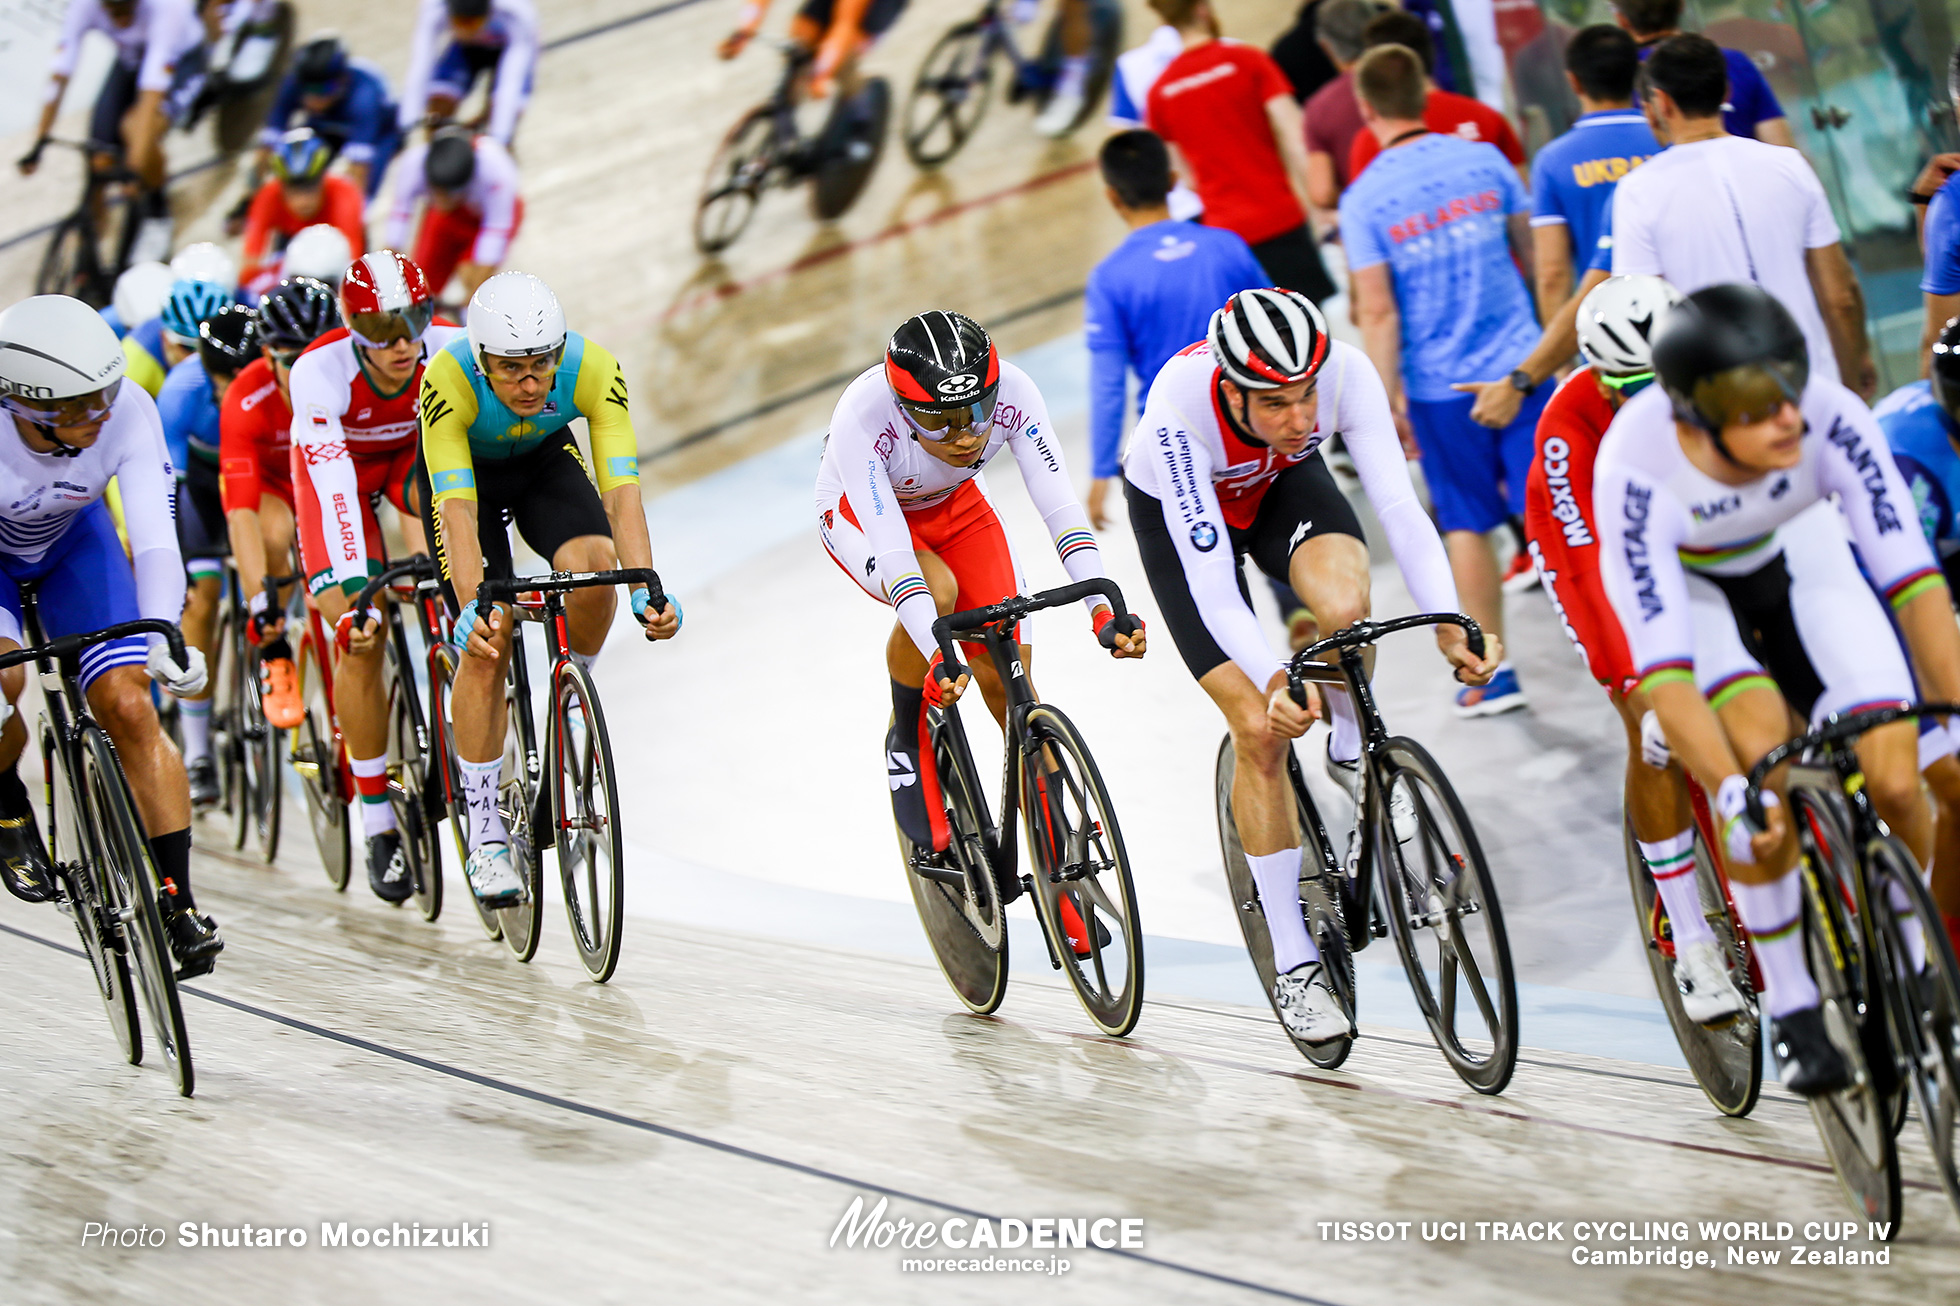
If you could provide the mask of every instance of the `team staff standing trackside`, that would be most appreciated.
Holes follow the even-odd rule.
[[[1435,38],[1429,24],[1412,11],[1391,8],[1378,14],[1365,25],[1365,40],[1368,49],[1390,44],[1400,45],[1414,52],[1422,64],[1424,92],[1421,120],[1433,132],[1472,142],[1484,142],[1496,147],[1522,176],[1525,165],[1524,147],[1505,115],[1476,99],[1436,86]],[[1348,163],[1349,185],[1360,176],[1385,147],[1378,137],[1364,129],[1352,138]]]
[[[432,294],[441,296],[451,276],[459,272],[465,300],[501,265],[522,222],[524,209],[516,164],[508,152],[491,137],[472,137],[467,129],[450,128],[437,132],[429,143],[406,151],[394,185],[393,202],[382,233],[382,244],[393,249],[405,246],[418,201],[427,200],[411,256],[427,277]]]
[[[464,652],[452,690],[456,743],[468,807],[469,853],[465,871],[473,893],[487,906],[502,907],[521,901],[528,890],[512,859],[497,799],[506,725],[504,682],[514,622],[507,606],[480,613],[474,592],[483,580],[514,575],[507,525],[513,521],[527,544],[556,571],[585,572],[652,567],[626,383],[615,356],[569,329],[554,292],[534,275],[512,271],[487,280],[469,304],[469,328],[433,356],[420,384],[420,447],[413,474],[455,620],[453,637]],[[589,671],[601,650],[617,604],[611,588],[584,588],[567,595],[569,643],[574,657]],[[634,586],[629,601],[649,640],[667,640],[679,632],[683,611],[670,594],[662,610],[651,610],[649,589]],[[589,425],[592,465],[589,471],[568,424],[582,415]]]
[[[1795,140],[1790,124],[1766,79],[1749,53],[1721,47],[1728,89],[1722,107],[1723,128],[1730,134],[1782,147],[1795,147]],[[1684,7],[1683,0],[1613,0],[1616,21],[1636,38],[1643,60],[1661,43],[1680,34],[1680,23]]]

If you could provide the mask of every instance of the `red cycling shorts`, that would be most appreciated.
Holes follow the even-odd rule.
[[[412,516],[407,493],[419,449],[414,444],[387,453],[354,457],[368,577],[380,574],[386,553],[374,506],[383,497],[406,516]],[[342,510],[324,511],[312,481],[301,446],[295,444],[290,452],[295,515],[308,591],[316,595],[332,585],[334,573],[333,554],[328,546],[328,533],[352,526],[342,520]]]

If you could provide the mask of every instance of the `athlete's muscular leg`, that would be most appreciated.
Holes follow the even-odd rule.
[[[1892,723],[1867,733],[1858,741],[1857,752],[1869,794],[1879,815],[1906,844],[1922,867],[1928,863],[1933,854],[1933,822],[1922,790],[1918,765],[1918,722],[1909,719]]]
[[[1931,870],[1931,889],[1939,910],[1948,917],[1960,917],[1960,759],[1949,755],[1926,769],[1924,776],[1933,794],[1936,808],[1933,862]]]
[[[349,650],[340,656],[334,670],[334,708],[349,756],[356,758],[380,757],[386,750],[386,707],[383,683],[386,643],[377,610],[370,609],[367,624],[353,633]],[[316,599],[327,631],[332,632],[341,615],[352,606],[352,597],[336,585],[320,593]],[[377,596],[378,604],[391,601],[385,595]]]
[[[1235,819],[1244,851],[1250,856],[1266,856],[1301,844],[1284,768],[1289,741],[1271,730],[1268,724],[1266,696],[1235,663],[1226,662],[1206,673],[1199,682],[1226,719],[1233,740],[1236,768],[1232,800]]]
[[[507,708],[504,691],[506,675],[511,655],[511,633],[517,626],[508,607],[500,605],[480,618],[491,630],[490,640],[497,656],[479,656],[474,648],[466,649],[456,670],[452,699],[453,728],[459,757],[465,761],[483,763],[499,759],[503,754]]]
[[[150,680],[142,667],[116,666],[101,674],[86,692],[91,710],[116,747],[147,834],[152,837],[188,828],[191,815],[188,782],[182,757],[161,728],[150,694]]]
[[[1081,56],[1089,53],[1093,34],[1089,0],[1062,0],[1060,15],[1060,41],[1063,54],[1069,56]]]
[[[216,574],[200,575],[187,589],[186,602],[180,621],[182,633],[187,644],[197,648],[205,654],[207,667],[215,671],[218,661],[216,647],[216,623],[222,584],[221,576]],[[215,691],[215,678],[198,694],[189,696],[189,701],[208,701]]]
[[[16,765],[28,742],[27,728],[21,715],[17,709],[11,714],[0,734],[0,773],[10,769]],[[18,708],[18,701],[25,689],[27,674],[26,666],[16,666],[0,672],[0,693],[4,693],[6,702]],[[18,651],[22,646],[12,639],[0,638],[0,656]]]
[[[1290,555],[1289,578],[1297,596],[1314,615],[1320,637],[1331,635],[1371,616],[1371,583],[1366,543],[1349,535],[1331,533],[1306,540]],[[1371,647],[1363,651],[1364,665],[1371,674],[1376,651]],[[1339,654],[1330,652],[1321,660],[1337,664]]]
[[[1690,827],[1693,818],[1691,800],[1678,762],[1660,770],[1645,764],[1641,749],[1641,720],[1650,705],[1642,692],[1626,697],[1612,696],[1612,701],[1622,720],[1629,749],[1625,786],[1625,806],[1637,840],[1653,844],[1673,837]]]
[[[888,673],[895,682],[910,686],[923,686],[928,665],[902,623],[896,623],[887,648]],[[949,567],[932,551],[921,549],[915,552],[921,572],[933,595],[938,615],[944,616],[958,610],[958,587]],[[990,660],[983,657],[964,660],[996,721],[1004,726],[1006,706],[1005,690]],[[1031,690],[1032,650],[1028,644],[1020,644],[1019,649],[1024,670],[1028,675]]]
[[[617,607],[617,588],[597,586],[570,591],[566,596],[569,643],[574,652],[594,656],[602,649]],[[611,538],[600,535],[585,535],[568,540],[556,550],[551,561],[554,571],[585,572],[612,570],[618,567],[617,555]]]
[[[1743,690],[1716,712],[1738,762],[1747,770],[1768,752],[1791,737],[1791,715],[1780,693],[1766,686]],[[1796,839],[1787,834],[1782,843],[1764,860],[1752,863],[1728,861],[1725,867],[1731,879],[1744,884],[1769,884],[1778,880],[1795,865]],[[1787,784],[1787,768],[1777,768],[1769,786],[1781,795]]]

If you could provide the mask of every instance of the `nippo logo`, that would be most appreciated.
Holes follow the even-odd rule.
[[[951,398],[962,396],[978,389],[980,384],[979,377],[970,373],[953,375],[939,382],[936,388],[941,395]]]

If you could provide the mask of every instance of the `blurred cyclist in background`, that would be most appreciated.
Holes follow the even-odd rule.
[[[906,8],[906,0],[805,0],[791,22],[787,39],[815,56],[807,84],[807,95],[818,100],[827,97],[833,84],[841,77],[847,94],[854,86],[855,63],[895,22]],[[737,28],[717,48],[722,60],[734,59],[758,33],[772,0],[744,0]]]
[[[381,71],[365,61],[350,58],[337,35],[323,34],[300,48],[274,102],[261,137],[260,170],[269,165],[271,153],[289,129],[303,125],[317,134],[344,165],[347,178],[371,201],[391,160],[402,146],[403,134],[398,121],[399,111]]]
[[[315,224],[302,229],[286,246],[280,269],[281,279],[310,278],[337,290],[348,266],[359,253],[351,245],[345,233],[330,225]]]
[[[279,248],[314,224],[325,224],[341,232],[350,250],[357,252],[365,249],[364,200],[360,189],[351,180],[327,174],[334,155],[327,142],[307,127],[286,132],[270,153],[270,177],[260,188],[247,213],[243,245],[241,280],[246,296],[254,299],[277,280],[282,272]],[[351,254],[339,263],[344,268]]]
[[[464,301],[499,268],[521,223],[523,212],[517,167],[509,153],[491,136],[473,137],[466,128],[454,127],[439,130],[428,144],[407,151],[381,238],[382,246],[399,249],[407,244],[416,204],[426,196],[427,204],[415,236],[412,259],[423,270],[432,293],[439,297],[452,275],[460,273]]]
[[[481,77],[491,77],[488,106],[472,126],[484,131],[499,144],[509,148],[531,92],[539,45],[536,13],[529,0],[422,0],[398,114],[404,134],[425,119],[450,120]],[[438,57],[434,49],[446,30],[451,42]]]

